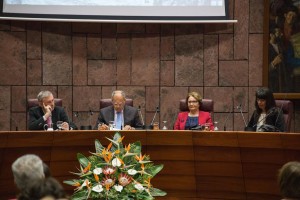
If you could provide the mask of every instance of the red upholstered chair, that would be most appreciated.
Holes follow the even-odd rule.
[[[210,112],[212,116],[213,114],[214,108],[214,104],[213,100],[209,99],[202,99],[202,104],[201,102],[200,110],[208,112]],[[188,107],[186,103],[186,99],[181,99],[180,102],[180,110],[181,112],[188,111]]]
[[[289,100],[275,100],[276,104],[277,107],[282,108],[283,116],[284,114],[285,126],[286,132],[290,132],[291,127],[291,123],[294,110],[293,105],[293,103]]]
[[[33,107],[38,106],[39,106],[39,104],[38,99],[28,99],[27,102],[27,108],[28,110]],[[58,106],[62,106],[62,99],[54,99],[55,105]]]
[[[100,99],[100,109],[106,107],[113,105],[112,100],[110,99]],[[126,103],[125,104],[129,106],[133,106],[133,100],[131,99],[126,99]]]

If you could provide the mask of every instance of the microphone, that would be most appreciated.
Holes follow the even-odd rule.
[[[154,116],[150,124],[150,129],[153,129],[153,124],[157,114],[158,113],[160,112],[159,108],[157,105],[156,110]]]
[[[226,131],[227,120],[228,120],[230,115],[232,112],[232,111],[229,107],[229,111],[230,111],[227,115],[224,122],[224,129],[222,130]],[[232,108],[234,105],[234,98],[232,95],[231,99],[232,97]]]
[[[244,117],[242,110],[242,105],[240,104],[241,105],[237,106],[238,111],[239,110],[245,125],[246,128],[247,126],[247,124]]]
[[[141,107],[139,104],[138,111],[139,117],[141,121],[143,129],[145,128],[145,126],[142,113],[141,111]]]
[[[17,127],[18,124],[15,119],[11,116],[10,118],[11,120],[11,124],[14,124],[15,126],[15,131],[18,131],[18,125]]]
[[[262,131],[259,132],[279,132],[278,128],[272,125],[266,124],[265,124],[261,126]],[[264,117],[251,127],[254,132],[253,128],[258,124],[267,118],[270,114],[275,113],[273,112],[277,109],[274,107],[270,109],[270,113],[269,111],[268,114],[267,113],[265,117]]]
[[[227,121],[229,117],[232,112],[231,109],[230,111],[227,115],[224,122],[224,126],[223,130],[226,131],[226,127]]]

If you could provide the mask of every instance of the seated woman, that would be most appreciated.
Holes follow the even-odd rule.
[[[276,105],[273,94],[268,88],[259,88],[256,92],[256,97],[255,106],[256,110],[254,111],[250,120],[246,128],[248,130],[266,132],[282,132],[285,130],[284,119],[282,111],[283,110],[277,107],[276,106]]]
[[[189,111],[179,113],[176,121],[174,125],[174,130],[188,130],[194,127],[201,125],[201,126],[208,125],[208,128],[205,130],[214,130],[213,124],[211,118],[210,113],[208,112],[201,111],[201,104],[202,98],[200,94],[196,92],[191,92],[187,95],[186,100],[187,106],[189,110]]]

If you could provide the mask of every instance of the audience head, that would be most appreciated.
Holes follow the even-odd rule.
[[[278,181],[280,188],[281,193],[284,198],[291,199],[300,199],[300,162],[292,161],[283,165],[279,171],[278,180]]]
[[[264,111],[266,112],[270,109],[276,106],[275,100],[272,92],[267,88],[263,87],[264,88],[259,88],[256,92],[256,97],[255,104],[256,110],[260,113]]]
[[[191,92],[187,94],[186,100],[187,106],[190,111],[194,111],[199,110],[199,109],[201,105],[202,100],[202,96],[199,93],[195,92]]]
[[[43,168],[44,174],[46,178],[51,176],[51,173],[49,168],[47,164],[43,163]]]
[[[53,111],[55,105],[54,104],[54,99],[53,94],[49,91],[41,91],[37,96],[38,102],[39,100],[39,104],[42,108],[44,103],[45,107],[46,106],[50,105]]]
[[[112,93],[112,101],[114,108],[117,112],[121,112],[123,109],[125,105],[126,99],[125,93],[123,91],[117,90]]]
[[[12,170],[14,178],[14,180],[19,190],[22,190],[26,188],[28,184],[32,182],[37,180],[40,181],[44,179],[45,178],[44,171],[43,161],[37,156],[32,154],[28,154],[18,158],[12,165]]]
[[[20,195],[18,196],[18,200],[41,200],[41,199],[45,200],[66,198],[66,195],[63,188],[59,182],[55,179],[53,177],[49,177],[41,181],[36,180],[32,182],[27,186],[26,190],[22,191]]]

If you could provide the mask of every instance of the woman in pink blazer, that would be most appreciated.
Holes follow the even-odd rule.
[[[191,92],[186,96],[186,101],[189,111],[179,113],[176,121],[174,125],[174,130],[188,130],[199,125],[203,125],[202,126],[206,125],[208,126],[207,130],[214,130],[214,127],[211,118],[210,113],[208,112],[201,111],[201,104],[202,98],[200,94],[196,92]]]

